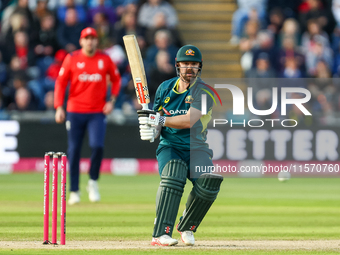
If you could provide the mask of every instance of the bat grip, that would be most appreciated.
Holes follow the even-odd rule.
[[[142,110],[148,110],[148,105],[149,104],[145,103],[140,105],[142,105]]]

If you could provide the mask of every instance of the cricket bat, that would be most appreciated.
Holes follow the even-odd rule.
[[[138,101],[138,103],[142,105],[144,111],[148,109],[148,104],[150,103],[150,99],[145,72],[143,61],[141,55],[140,49],[137,42],[135,35],[124,35],[123,38],[129,62],[132,75],[133,81]]]

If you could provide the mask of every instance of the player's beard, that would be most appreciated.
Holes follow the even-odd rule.
[[[95,52],[95,48],[93,47],[89,47],[87,50],[87,54],[89,55],[93,55]]]
[[[187,69],[185,73],[181,73],[180,75],[183,81],[190,84],[196,79],[198,72],[196,73],[193,69],[189,69],[188,71]]]
[[[90,56],[94,55],[95,51],[96,51],[96,47],[95,47],[92,45],[86,45],[88,46],[84,47],[84,49],[86,53],[86,55]]]

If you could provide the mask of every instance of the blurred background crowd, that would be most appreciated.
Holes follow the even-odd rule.
[[[171,1],[159,0],[2,0],[0,4],[0,119],[8,118],[7,113],[13,111],[53,111],[53,94],[54,86],[61,64],[67,53],[80,48],[79,43],[80,31],[87,26],[95,27],[99,36],[99,48],[107,53],[119,68],[122,78],[122,89],[115,107],[124,114],[132,113],[138,107],[122,38],[125,34],[136,34],[143,56],[152,101],[158,85],[163,81],[175,76],[175,56],[177,51],[184,43],[178,30],[178,15]],[[237,46],[241,53],[240,64],[245,78],[266,78],[262,81],[251,84],[256,92],[261,91],[255,99],[255,106],[259,109],[269,109],[271,105],[271,87],[281,85],[275,84],[268,78],[321,78],[288,83],[292,86],[306,87],[313,95],[308,107],[311,112],[333,113],[340,111],[339,86],[334,78],[340,77],[340,0],[235,0],[237,7],[232,16],[232,29],[229,44]],[[291,109],[292,117],[298,118],[302,111]]]
[[[88,26],[94,27],[98,32],[99,40],[99,49],[107,53],[118,67],[122,78],[122,88],[115,107],[118,110],[128,112],[133,111],[137,106],[135,98],[135,94],[122,37],[127,34],[135,34],[143,55],[147,74],[150,78],[148,84],[152,101],[158,85],[163,81],[176,76],[174,64],[177,51],[183,44],[176,29],[178,21],[176,10],[169,2],[158,0],[139,1],[135,0],[14,0],[1,2],[0,61],[0,109],[3,118],[9,117],[4,112],[19,111],[53,111],[54,84],[65,56],[69,53],[80,48],[79,39],[81,30]]]
[[[284,86],[300,87],[307,88],[311,93],[312,97],[306,106],[314,115],[332,116],[340,110],[340,86],[337,79],[331,79],[340,77],[340,0],[237,0],[238,8],[233,14],[232,23],[232,35],[229,44],[238,45],[242,55],[240,62],[245,77],[250,79],[255,92],[261,91],[255,99],[255,103],[259,109],[269,109],[271,105],[271,87],[280,87],[280,83]],[[288,114],[290,118],[299,119],[308,126],[312,125],[312,119],[304,116],[297,107],[292,107]],[[289,82],[281,80],[270,80],[266,78],[290,78]],[[293,80],[296,78],[311,78],[307,79]],[[292,97],[300,97],[301,95],[296,94]]]

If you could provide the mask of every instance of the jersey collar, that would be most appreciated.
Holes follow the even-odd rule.
[[[185,90],[181,92],[178,92],[178,89],[180,78],[178,78],[172,90],[177,94],[181,94],[185,93],[188,89]],[[197,79],[197,76],[195,80],[190,86],[189,89],[196,83]]]

